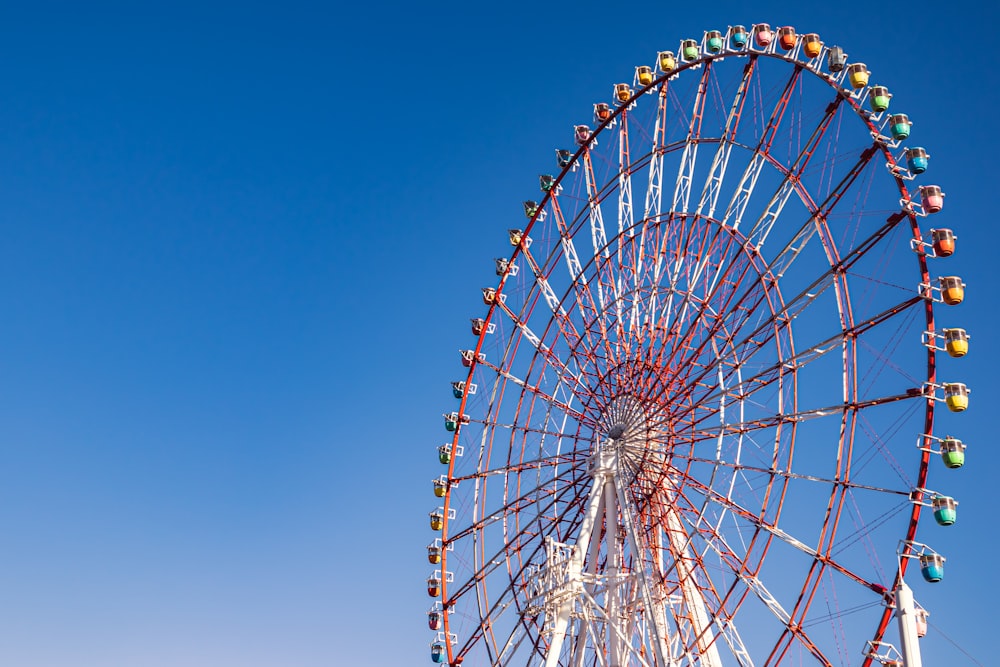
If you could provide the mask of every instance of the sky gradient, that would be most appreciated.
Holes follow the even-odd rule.
[[[495,281],[492,258],[508,250],[504,230],[521,222],[520,202],[537,194],[537,174],[552,170],[552,149],[569,145],[572,124],[589,121],[593,101],[608,101],[611,85],[683,38],[758,20],[818,32],[868,64],[904,103],[948,198],[944,215],[961,239],[953,265],[969,285],[968,301],[948,315],[974,337],[962,380],[973,389],[972,408],[952,425],[969,445],[968,464],[947,481],[961,503],[959,522],[940,541],[949,566],[945,582],[916,591],[935,625],[985,665],[992,659],[992,558],[998,546],[993,488],[1000,458],[986,425],[996,394],[993,203],[1000,141],[984,127],[999,102],[997,71],[968,28],[995,24],[1000,12],[977,4],[914,2],[898,8],[880,5],[757,3],[636,3],[628,9],[606,3],[365,3],[344,7],[302,3],[96,3],[7,8],[0,23],[4,102],[0,107],[1,320],[0,335],[0,665],[32,667],[224,667],[429,664],[425,550],[443,411],[454,409],[448,384],[459,370],[456,350],[469,342],[468,318],[482,312],[479,287]],[[924,649],[941,664],[973,664],[933,630]]]

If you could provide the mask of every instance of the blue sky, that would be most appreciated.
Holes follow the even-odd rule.
[[[998,143],[986,120],[1000,101],[985,38],[969,32],[1000,17],[977,3],[881,5],[759,3],[636,3],[628,8],[606,3],[361,3],[346,9],[297,3],[214,3],[43,5],[5,10],[0,25],[4,102],[0,107],[0,279],[3,314],[0,331],[0,664],[33,666],[234,666],[428,663],[424,550],[442,411],[453,409],[448,384],[458,373],[456,349],[468,343],[467,318],[482,312],[479,287],[494,280],[492,258],[505,251],[505,229],[520,223],[520,201],[537,193],[537,174],[551,169],[552,149],[568,145],[572,123],[589,121],[592,105],[659,51],[708,29],[765,21],[821,33],[879,72],[906,106],[948,197],[944,214],[961,239],[954,263],[969,286],[968,301],[955,311],[975,339],[961,378],[973,388],[972,408],[955,424],[970,447],[968,464],[950,482],[962,504],[959,523],[947,531],[948,579],[923,594],[935,625],[984,663],[992,657],[988,601],[996,545],[993,485],[999,457],[986,420],[995,398],[993,207]],[[942,638],[931,636],[940,664],[970,664]]]

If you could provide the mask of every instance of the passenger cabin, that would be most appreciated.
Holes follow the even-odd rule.
[[[431,654],[432,662],[440,664],[446,662],[446,653],[444,645],[440,643],[435,643],[431,645]]]
[[[957,507],[958,503],[951,497],[940,495],[935,495],[931,501],[935,520],[939,525],[946,526],[951,526],[956,522],[957,516]]]
[[[656,59],[657,63],[660,67],[660,71],[665,73],[670,72],[677,66],[677,61],[674,57],[674,51],[660,51],[657,55]]]
[[[927,582],[934,583],[941,581],[944,576],[944,566],[945,558],[938,554],[934,553],[924,553],[919,558],[921,566],[921,573],[923,577]]]
[[[758,24],[754,26],[754,40],[757,46],[761,48],[767,47],[773,39],[773,32],[768,24]]]
[[[913,147],[906,150],[905,155],[908,169],[913,174],[920,174],[925,172],[928,167],[929,155],[923,147]]]
[[[442,548],[436,544],[432,544],[427,546],[428,554],[428,561],[432,564],[439,564],[441,561],[442,552]]]
[[[654,77],[652,69],[648,66],[638,66],[636,69],[636,75],[638,83],[643,87],[651,85],[653,83]]]
[[[504,276],[508,271],[511,265],[509,258],[495,258],[495,272],[497,276]]]
[[[925,610],[917,607],[915,615],[916,632],[918,639],[926,636],[928,629],[928,619],[929,613]],[[904,667],[901,664],[900,667]]]
[[[822,51],[823,43],[817,33],[810,33],[805,35],[801,38],[803,45],[803,51],[808,58],[812,59],[818,57]]]
[[[574,127],[574,137],[577,145],[582,146],[586,144],[591,139],[591,129],[585,125],[578,125]]]
[[[888,109],[892,95],[885,86],[872,86],[869,92],[869,105],[872,111],[876,113],[880,113]]]
[[[523,208],[526,218],[530,219],[534,217],[538,210],[538,203],[532,200],[528,200],[523,202]]]
[[[430,630],[437,631],[441,629],[442,625],[442,612],[435,610],[428,611],[428,626]]]
[[[616,83],[614,89],[614,97],[619,104],[622,104],[628,101],[632,96],[633,92],[629,84],[625,83]]]
[[[945,341],[945,349],[948,355],[954,358],[959,358],[964,356],[968,353],[969,345],[969,337],[966,331],[960,328],[947,328],[942,331]]]
[[[451,444],[446,444],[439,447],[438,450],[439,462],[443,465],[448,465],[451,461]],[[432,520],[432,528],[433,526],[433,518]]]
[[[485,360],[485,355],[482,353],[476,354],[474,350],[460,350],[460,354],[462,361],[462,365],[466,367],[471,367],[474,361],[481,361]]]
[[[779,28],[778,33],[778,43],[781,48],[786,51],[790,51],[796,46],[797,36],[794,28],[789,26]]]
[[[448,487],[448,481],[444,477],[433,479],[433,489],[435,497],[445,497]]]
[[[938,278],[940,285],[942,299],[946,305],[959,305],[964,299],[964,291],[965,285],[959,276],[945,276]]]
[[[431,529],[435,531],[439,531],[443,530],[443,521],[444,517],[442,512],[439,510],[434,510],[429,515],[430,519],[430,523]]]
[[[864,63],[853,63],[847,66],[848,75],[848,79],[853,89],[862,89],[867,85],[870,77],[870,73],[867,67]]]
[[[722,49],[724,43],[723,38],[720,32],[714,30],[706,32],[705,38],[706,49],[711,53],[719,53]]]
[[[453,432],[457,430],[459,423],[459,416],[457,412],[452,412],[444,415],[445,425],[446,431]]]
[[[970,391],[964,383],[944,383],[943,387],[946,405],[951,412],[962,412],[968,408]]]
[[[681,46],[681,56],[683,60],[689,62],[697,59],[699,55],[699,46],[697,41],[692,39],[687,39],[682,41]]]
[[[523,234],[523,230],[519,229],[508,229],[508,236],[511,246],[517,246],[520,244]]]
[[[838,46],[833,46],[828,50],[827,59],[827,67],[831,73],[839,73],[846,67],[848,54],[844,52],[842,48]]]
[[[743,25],[738,25],[732,27],[729,32],[730,46],[735,49],[740,49],[746,46],[749,38],[749,34]]]
[[[452,383],[453,395],[456,399],[461,399],[464,393],[465,387],[465,381],[457,381]]]
[[[482,318],[472,318],[470,321],[471,325],[471,330],[474,336],[480,336],[485,326],[485,320]],[[463,361],[464,363],[464,356]]]
[[[545,174],[546,175],[539,175],[540,189],[544,192],[550,192],[556,184],[556,180],[554,176]]]
[[[433,576],[427,579],[427,592],[430,597],[436,597],[440,596],[441,592],[441,580],[438,578]]]
[[[564,168],[568,167],[571,163],[572,159],[572,155],[571,151],[564,149],[556,149],[557,163],[560,168]]]
[[[895,114],[890,117],[889,123],[891,135],[894,140],[904,140],[909,136],[912,124],[907,115],[902,114]]]
[[[497,292],[496,288],[492,287],[485,287],[487,288],[482,288],[483,300],[486,305],[491,305],[495,302],[496,298]]]
[[[939,447],[943,462],[948,469],[956,469],[962,467],[965,461],[965,451],[967,447],[961,440],[947,435],[941,442]]]
[[[919,189],[923,211],[927,213],[936,213],[942,210],[944,194],[939,186],[935,185],[922,185]]]
[[[596,103],[594,106],[594,118],[596,123],[600,124],[610,119],[613,113],[610,107],[607,103]]]
[[[658,53],[658,65],[661,71],[665,73],[668,73],[676,68],[676,60],[673,52],[669,51],[663,51]]]
[[[951,229],[942,228],[940,229],[932,229],[931,232],[933,247],[935,255],[939,257],[947,257],[952,255],[955,251],[957,238]]]

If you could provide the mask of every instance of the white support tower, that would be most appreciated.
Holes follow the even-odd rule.
[[[544,666],[583,665],[593,650],[599,654],[598,664],[614,667],[639,664],[648,667],[674,667],[696,661],[705,667],[723,667],[716,643],[718,634],[697,579],[699,575],[687,528],[676,510],[668,506],[657,519],[672,562],[643,563],[633,555],[643,553],[644,540],[638,533],[635,511],[628,492],[622,459],[629,439],[625,426],[615,426],[597,447],[590,470],[592,482],[575,544],[562,544],[550,538],[546,541],[546,563],[538,574],[538,587],[533,596],[532,607],[544,613],[544,629],[549,642]],[[696,659],[682,640],[681,635],[696,637]],[[652,652],[641,652],[633,639],[643,635]],[[673,593],[666,591],[664,572],[672,569]],[[728,644],[735,635],[735,628],[722,628]],[[666,499],[670,484],[662,489]]]
[[[917,622],[918,612],[912,591],[901,577],[895,593],[896,612],[902,653],[905,667],[922,667],[922,663],[918,641]]]

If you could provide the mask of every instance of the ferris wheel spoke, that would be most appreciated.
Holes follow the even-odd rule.
[[[653,648],[653,652],[657,659],[658,664],[663,664],[665,656],[666,644],[666,637],[662,636],[662,629],[656,617],[656,608],[653,591],[655,587],[654,580],[647,568],[641,565],[634,569],[637,578],[636,582],[640,600],[645,611],[644,615]],[[614,487],[617,500],[628,542],[635,559],[639,559],[641,541],[637,533],[636,520],[634,509],[621,485],[616,483]]]
[[[462,585],[451,596],[451,603],[446,596],[444,606],[446,611],[455,601],[474,589],[479,591],[483,582],[490,573],[498,570],[504,563],[508,563],[512,554],[520,555],[522,564],[512,574],[511,585],[505,588],[487,610],[480,612],[480,623],[470,635],[465,650],[474,645],[480,638],[488,635],[492,636],[493,628],[498,622],[498,616],[512,606],[516,606],[520,621],[523,625],[528,622],[523,613],[525,603],[523,586],[516,586],[515,582],[529,580],[531,563],[543,550],[543,538],[555,531],[557,524],[542,525],[542,532],[532,534],[524,527],[504,541],[505,546],[491,557],[482,559],[483,565]],[[563,490],[562,495],[567,495],[573,492],[572,485]],[[496,647],[496,641],[492,640],[495,653],[500,654]],[[525,553],[523,549],[531,546],[535,547]]]
[[[531,378],[535,369],[535,362],[540,362],[535,381],[530,382],[502,367],[498,366],[487,359],[480,360],[478,366],[488,369],[496,375],[495,383],[498,389],[505,386],[506,382],[512,383],[533,396],[563,410],[565,414],[578,418],[584,417],[572,404],[574,400],[588,397],[588,386],[585,381],[587,371],[575,363],[576,370],[571,369],[568,365],[550,366],[547,361],[553,356],[551,351],[544,352],[535,348],[536,352],[531,363],[525,370]],[[544,380],[546,366],[551,368],[556,380],[552,383]],[[566,377],[573,379],[573,383],[567,382]],[[548,390],[543,389],[543,385],[552,387]],[[575,360],[570,357],[569,363]],[[508,358],[507,365],[512,363]],[[559,397],[560,392],[564,398]]]
[[[734,98],[730,107],[722,137],[717,148],[698,206],[695,213],[700,216],[704,212],[709,219],[714,217],[724,178],[727,170],[730,154],[735,141],[747,96],[757,63],[758,54],[751,54],[747,63],[744,67],[743,75]]]
[[[785,175],[778,189],[768,202],[763,213],[756,222],[748,235],[748,240],[759,250],[764,244],[766,240],[789,198],[796,189],[800,187],[800,179],[837,112],[843,99],[839,94],[832,103],[827,107],[823,117],[794,161],[785,171]]]
[[[791,617],[776,598],[765,586],[757,575],[749,570],[744,562],[729,545],[723,536],[716,530],[707,530],[700,528],[690,517],[684,516],[691,529],[705,541],[706,547],[717,555],[721,563],[729,569],[734,578],[719,603],[721,610],[732,597],[732,613],[726,626],[731,628],[737,639],[739,638],[733,618],[740,609],[749,595],[754,595],[784,627],[790,627]],[[742,657],[748,664],[753,664],[741,640],[731,642],[731,647],[738,658]],[[700,523],[702,516],[691,506]]]
[[[594,174],[594,170],[589,148],[583,151],[583,162],[586,182],[588,202],[588,216],[590,224],[594,263],[596,270],[595,279],[600,312],[604,312],[607,306],[607,301],[616,297],[614,290],[615,282],[613,276],[609,278],[605,276],[610,269],[610,255],[601,206],[601,193]]]
[[[712,61],[707,61],[704,66],[691,113],[687,139],[681,158],[681,163],[678,173],[673,196],[672,212],[686,215],[688,211],[692,179],[693,180],[706,98],[712,69]]]
[[[572,406],[570,402],[561,400],[555,397],[556,392],[548,393],[542,390],[538,384],[530,384],[508,372],[488,362],[481,362],[481,365],[491,369],[499,376],[521,387],[523,391],[527,392],[551,405],[560,409],[564,414],[580,421],[584,420],[585,416]],[[570,400],[578,397],[567,387],[566,391]],[[560,379],[559,387],[566,387]],[[492,422],[491,425],[499,425],[499,422]]]
[[[518,649],[522,642],[532,636],[527,627],[530,622],[520,614],[519,600],[519,591],[511,586],[500,593],[497,600],[488,606],[480,614],[481,621],[468,633],[464,646],[457,653],[462,656],[481,641],[485,643],[491,665],[502,665],[505,656],[509,656]],[[496,630],[508,613],[519,615],[501,647],[495,636]],[[536,633],[534,642],[541,634]]]
[[[573,241],[573,237],[567,225],[559,200],[558,192],[554,189],[550,194],[550,206],[560,238],[560,242],[574,292],[576,304],[582,318],[586,319],[586,313],[598,310],[595,302]],[[588,338],[588,345],[592,346],[593,342]]]
[[[739,323],[747,320],[766,299],[762,284],[757,281],[737,299],[731,289],[727,294],[718,293],[722,285],[730,284],[734,286],[742,282],[752,266],[731,261],[710,294],[703,299],[693,294],[691,289],[685,293],[682,303],[686,305],[696,304],[694,319],[686,323],[678,319],[671,322],[669,330],[664,330],[663,342],[658,351],[658,362],[668,367],[678,367],[684,362],[695,362],[704,351],[704,347],[727,324],[726,319],[718,310],[735,314],[740,318]],[[718,297],[727,299],[717,309],[709,304]],[[727,344],[731,343],[739,327],[735,327],[728,337]],[[752,297],[757,297],[749,306],[743,302]],[[695,365],[688,365],[685,374],[693,371]],[[731,277],[729,272],[739,272]]]
[[[834,205],[842,195],[847,186],[853,181],[853,177],[859,172],[861,167],[866,163],[873,153],[872,151],[866,151],[862,158],[842,184],[828,199]],[[884,236],[892,225],[888,224],[870,237],[869,241],[876,241]],[[850,258],[850,262],[856,261],[867,248],[868,242],[863,245],[854,252]],[[890,219],[890,223],[898,222],[899,215],[896,220]],[[787,269],[788,262],[782,267],[782,271]],[[832,276],[834,272],[832,269],[827,276]],[[801,250],[801,244],[794,250]],[[848,262],[841,261],[841,267]],[[689,331],[694,330],[694,327],[690,327]],[[780,255],[786,255],[785,250]],[[774,263],[778,263],[777,259]],[[779,261],[781,257],[779,254]]]
[[[532,272],[539,290],[558,325],[560,332],[573,347],[580,337],[566,311],[550,285],[544,272],[528,248],[523,248],[521,253]],[[525,326],[521,319],[511,311],[503,300],[498,300],[497,306],[506,313],[519,329]],[[536,346],[537,337],[528,330],[528,338]]]
[[[625,276],[626,272],[634,269],[634,257],[625,257],[627,247],[630,255],[633,245],[627,241],[634,236],[633,220],[630,153],[629,149],[629,113],[627,108],[621,111],[619,117],[618,150],[617,216],[618,232],[613,242],[615,248],[611,276],[614,311],[611,315],[612,323],[620,350],[621,356],[627,356],[629,351],[626,330],[632,331],[631,317],[627,323],[622,316],[626,306],[626,296],[632,292],[631,283],[635,276]]]
[[[632,164],[630,154],[629,129],[629,110],[623,109],[619,117],[619,150],[618,173],[618,239],[631,238],[634,234],[631,177]],[[623,269],[622,247],[619,241],[618,252],[619,270]]]
[[[660,288],[655,285],[651,286],[646,297],[645,304],[647,312],[651,313],[650,322],[659,322],[653,329],[650,343],[655,346],[658,344],[658,355],[662,358],[665,353],[665,342],[670,341],[680,341],[679,334],[686,324],[687,335],[692,335],[698,329],[694,325],[704,314],[704,308],[714,296],[714,287],[703,297],[696,293],[694,285],[689,285],[687,290],[678,288],[676,283],[677,273],[671,278],[672,284],[665,288]],[[693,304],[699,307],[694,309],[695,319],[691,324],[684,321],[681,316],[687,312],[686,307]],[[658,312],[657,295],[665,291],[668,296],[667,302]],[[672,317],[671,312],[674,306],[674,299],[679,297],[680,316]],[[735,268],[731,266],[726,269],[725,275]]]
[[[770,664],[770,659],[788,638],[797,640],[824,664],[831,664],[824,656],[822,652],[803,630],[803,624],[795,619],[795,614],[798,609],[798,602],[793,612],[789,613],[767,589],[756,574],[748,572],[742,559],[737,556],[717,531],[703,529],[699,534],[705,538],[709,548],[716,552],[722,561],[727,564],[736,576],[772,613],[784,627],[782,634],[778,639],[766,664]],[[818,564],[821,570],[826,566],[817,559],[813,559],[813,568]],[[726,600],[735,590],[735,582],[726,595]],[[687,504],[693,508],[689,500]]]
[[[516,318],[512,312],[501,309],[505,312],[534,350],[534,354],[531,363],[527,369],[527,376],[543,375],[546,368],[551,368],[558,381],[558,387],[565,387],[570,399],[575,398],[579,399],[588,395],[587,376],[589,372],[585,364],[581,364],[575,355],[567,356],[565,360],[555,351],[541,342],[540,338],[525,324]],[[572,411],[568,404],[561,403],[553,394],[546,393],[536,386],[529,385],[527,381],[488,361],[481,361],[481,365],[494,370],[497,374],[539,396],[548,399],[550,403],[563,405],[567,411]],[[508,364],[513,362],[508,359]]]
[[[645,523],[640,542],[644,551],[655,554],[664,542],[671,555],[670,568],[656,571],[654,576],[661,582],[673,573],[684,593],[685,605],[688,609],[687,614],[674,614],[673,619],[679,629],[692,623],[691,638],[684,641],[689,654],[696,650],[706,664],[722,664],[716,645],[720,636],[741,666],[752,667],[752,661],[733,621],[736,607],[727,612],[725,601],[714,586],[712,574],[706,567],[702,556],[692,550],[692,535],[696,533],[684,528],[680,514],[674,502],[665,499],[655,505],[655,509],[648,511],[649,521]],[[666,530],[668,536],[663,540],[657,538],[661,530]],[[676,498],[677,490],[669,480],[666,488],[673,488]],[[713,625],[719,632],[713,636],[710,629]],[[648,564],[655,567],[655,561]]]
[[[653,229],[661,231],[661,240],[651,246],[655,248],[655,259],[652,263],[652,279],[650,283],[654,288],[650,298],[650,307],[647,311],[651,314],[658,311],[659,286],[663,284],[665,275],[667,278],[667,303],[663,308],[667,313],[671,312],[671,299],[682,264],[680,250],[683,246],[685,225],[672,212],[665,216],[661,212],[653,221]],[[666,154],[687,146],[686,142],[680,141],[666,146],[659,152]],[[657,185],[657,207],[662,196],[662,182]],[[662,155],[660,155],[660,165],[656,176],[662,181]],[[656,319],[649,317],[649,325],[654,327]]]
[[[815,238],[828,218],[877,152],[877,146],[873,145],[861,153],[860,157],[827,196],[819,206],[810,206],[811,213],[808,219],[769,263],[767,269],[777,278],[781,279],[811,239]],[[850,252],[854,262],[873,245],[881,240],[905,215],[899,214],[890,217],[884,226],[868,237]],[[842,267],[848,258],[843,258],[836,266]],[[777,167],[787,175],[787,171],[781,166]]]
[[[657,95],[657,109],[654,122],[654,133],[648,169],[648,180],[645,201],[643,221],[659,223],[662,210],[663,161],[665,152],[665,143],[667,115],[668,81],[664,81],[659,88]],[[640,248],[644,247],[644,243],[640,243]],[[637,265],[637,269],[642,267]]]
[[[802,627],[821,580],[826,570],[826,565],[817,559],[812,564],[806,578],[806,582],[799,596],[791,615],[793,620],[792,624],[785,628],[764,664],[764,666],[780,664],[796,640],[802,641],[802,637],[798,636],[793,629]]]
[[[480,479],[509,474],[519,474],[527,471],[567,465],[578,467],[584,465],[589,454],[581,451],[573,451],[549,456],[507,464],[497,467],[480,470],[470,474],[453,477],[450,482],[457,484],[470,480]]]
[[[824,291],[833,285],[834,277],[858,260],[864,251],[886,235],[898,220],[888,222],[862,243],[860,247],[842,260],[839,265],[825,272],[803,291],[784,304],[782,308],[762,321],[737,343],[733,339],[750,320],[749,315],[756,311],[764,295],[758,294],[758,301],[747,306],[742,302],[760,288],[757,282],[741,296],[730,308],[730,312],[743,312],[744,316],[730,326],[730,332],[725,342],[738,349],[746,349],[750,345],[749,354],[744,356],[743,362],[752,357],[755,351],[761,349],[784,330]],[[921,302],[921,297],[914,296],[817,344],[805,349],[794,357],[783,359],[764,372],[774,372],[783,367],[798,368],[830,350],[825,346],[838,342],[853,340],[869,329]],[[705,333],[702,346],[690,351],[692,360],[702,354],[703,346],[727,320],[719,317]],[[703,370],[689,381],[689,386],[702,381],[713,368],[696,362],[687,366],[689,374],[700,366]],[[675,353],[679,350],[690,350],[690,341],[698,328],[692,324],[688,329],[688,336],[674,345]],[[708,317],[713,310],[702,308],[698,318]]]
[[[572,477],[558,493],[544,496],[549,500],[540,506],[537,497],[554,481],[558,480],[568,473],[579,472],[574,469],[569,469],[562,474],[511,501],[471,524],[465,529],[453,535],[447,535],[446,544],[458,543],[502,519],[505,513],[517,514],[530,508],[535,508],[534,517],[553,510],[557,503],[562,502],[576,491],[577,479]],[[501,561],[524,546],[521,541],[527,538],[533,541],[537,535],[530,532],[531,527],[538,527],[538,523],[532,518],[528,518],[522,527],[506,535],[504,546],[485,560],[486,564],[479,569],[470,573],[468,580],[455,587],[452,597],[458,597],[482,580],[491,572],[502,565]],[[529,561],[534,554],[525,554],[525,562]],[[570,503],[569,509],[575,507]]]
[[[721,228],[714,225],[693,225],[691,229],[704,228],[704,234],[699,234],[700,238],[694,238],[694,233],[688,236],[683,253],[676,266],[685,270],[682,275],[680,269],[674,272],[672,284],[676,293],[683,293],[683,297],[677,307],[676,316],[667,311],[664,316],[665,321],[671,323],[671,329],[677,333],[685,327],[690,331],[687,318],[690,310],[694,308],[696,315],[701,312],[701,308],[709,303],[716,294],[716,289],[723,264],[719,262],[718,271],[710,283],[707,279],[706,269],[712,262],[728,255],[736,244],[736,236],[723,234]],[[727,266],[725,273],[743,264],[735,261]],[[681,277],[688,290],[676,289]],[[723,239],[721,248],[716,247],[719,239]],[[695,260],[688,260],[688,256],[699,258]],[[745,272],[749,267],[743,266]]]
[[[921,302],[919,295],[902,302],[853,326],[803,350],[795,355],[781,360],[753,374],[741,377],[739,385],[750,388],[739,393],[738,400],[744,400],[779,380],[782,376],[802,369],[831,351],[842,350],[846,342],[861,339],[862,334],[888,321]],[[735,362],[726,363],[720,358],[719,363],[728,367],[720,379],[728,381],[751,359],[753,350],[761,348],[780,332],[781,328],[793,319],[794,315],[779,320],[778,326],[765,325],[760,327],[742,342],[733,345],[742,350],[749,341],[753,341],[755,345],[750,354]],[[686,367],[692,371],[700,367],[700,372],[687,380],[678,394],[685,395],[696,390],[716,367],[695,362]],[[854,405],[859,408],[867,407],[914,396],[914,390],[923,390],[918,387],[912,387],[903,395],[894,395],[855,401]],[[723,398],[727,392],[724,381],[715,392],[699,395],[700,400],[708,402]]]
[[[666,310],[668,320],[673,307],[673,299],[680,273],[686,262],[690,237],[696,230],[696,216],[688,215],[691,187],[694,176],[698,150],[701,140],[701,128],[710,77],[712,70],[712,61],[707,61],[704,66],[690,114],[687,136],[682,153],[676,179],[670,216],[668,220],[668,228],[675,230],[671,237],[676,240],[675,245],[673,267],[670,273]]]
[[[498,302],[498,307],[518,329],[525,340],[529,342],[543,361],[545,366],[551,368],[563,385],[567,387],[571,394],[578,398],[589,395],[589,386],[582,375],[586,371],[582,366],[576,371],[571,370],[566,363],[549,348],[541,342],[540,337],[536,334],[509,309],[505,304]],[[479,364],[489,368],[502,377],[509,379],[528,390],[543,396],[554,403],[558,403],[555,398],[529,387],[524,380],[495,365],[488,361],[480,361]],[[566,404],[565,409],[569,412],[575,412]]]
[[[879,516],[869,519],[864,519],[860,516],[860,512],[851,517],[855,519],[855,529],[851,534],[837,534],[838,541],[835,545],[831,543],[831,555],[837,556],[845,552],[847,548],[854,546],[858,541],[864,541],[867,549],[871,547],[871,537],[874,533],[878,529],[890,519],[907,510],[913,508],[908,496],[905,500],[892,507]],[[848,492],[853,503],[856,501],[853,491],[850,487]],[[880,576],[885,579],[884,573],[879,570]],[[907,496],[910,495],[900,492],[896,494]]]
[[[891,395],[863,401],[832,405],[823,408],[807,409],[737,422],[728,422],[719,426],[692,427],[685,435],[693,443],[715,439],[721,435],[743,435],[776,427],[785,424],[793,424],[833,415],[842,415],[885,404],[917,398],[922,398],[926,400],[926,396],[918,392],[908,392],[900,394]],[[695,407],[688,407],[681,413],[681,417],[691,417],[694,426],[717,415],[717,410],[710,408],[696,408],[701,411],[700,416],[694,418]],[[706,398],[698,397],[698,400],[712,401],[711,397]]]
[[[600,198],[603,194],[598,192],[589,153],[585,151],[584,158],[588,195],[587,209],[591,227],[591,234],[595,249],[591,260],[586,267],[578,265],[579,259],[575,260],[571,273],[578,271],[573,278],[571,288],[582,320],[599,326],[597,332],[589,327],[584,327],[589,350],[596,350],[595,340],[600,342],[610,360],[616,359],[616,351],[610,341],[606,314],[609,301],[614,300],[619,311],[619,316],[614,322],[620,341],[622,329],[620,314],[619,287],[614,275],[607,275],[613,271],[610,249],[605,235]],[[565,222],[560,211],[559,217],[562,239],[571,241],[568,230],[562,233]],[[594,275],[588,279],[586,271],[587,267],[593,267]],[[576,251],[571,245],[563,244],[564,253],[568,247],[575,256]],[[597,291],[597,302],[593,297],[592,285]],[[552,294],[553,304],[559,300]]]
[[[502,610],[508,609],[516,604],[521,626],[528,630],[529,621],[524,606],[529,601],[523,598],[524,592],[520,586],[515,586],[514,582],[528,580],[532,575],[528,571],[534,559],[544,552],[544,539],[554,535],[558,539],[566,539],[557,533],[560,523],[554,522],[540,525],[540,532],[532,533],[528,530],[528,525],[536,525],[531,521],[526,526],[504,540],[505,547],[488,561],[484,558],[484,562],[492,565],[502,559],[506,561],[511,554],[520,554],[522,564],[516,571],[512,572],[511,585],[505,588],[487,612],[480,614],[481,621],[471,635],[462,652],[475,645],[479,638],[492,631],[493,626],[497,623],[497,614]],[[462,594],[479,587],[487,573],[485,564],[462,588]],[[568,534],[579,528],[580,518],[570,515],[564,532]],[[532,641],[534,652],[538,653],[541,649],[541,632],[536,632]],[[572,493],[577,489],[573,484],[562,489],[560,495],[572,495],[579,501],[579,495]],[[545,508],[547,512],[562,498],[555,498],[552,504]],[[573,509],[572,499],[567,505],[567,509]],[[509,637],[504,647],[512,645]],[[458,599],[461,595],[456,593],[452,599]],[[534,547],[526,553],[523,548]],[[497,655],[502,655],[504,651],[496,651]]]
[[[618,303],[620,321],[622,306],[628,306],[627,337],[623,331],[622,336],[626,343],[625,356],[631,352],[629,342],[637,335],[641,335],[639,318],[638,295],[641,281],[643,258],[643,234],[645,223],[640,233],[640,239],[638,244],[630,242],[635,236],[632,191],[632,173],[642,168],[642,164],[632,164],[630,156],[630,146],[628,132],[628,114],[623,110],[620,120],[621,129],[619,169],[619,191],[618,290],[623,299],[627,296],[631,304]],[[627,255],[623,258],[623,243],[626,243]],[[654,159],[656,155],[650,154],[650,160]],[[625,282],[631,282],[627,288]]]
[[[744,586],[744,590],[735,605],[738,610],[747,594],[752,594],[763,604],[785,629],[785,633],[790,632],[815,656],[825,664],[830,664],[816,645],[805,633],[803,629],[793,622],[793,617],[767,588],[756,574],[748,570],[744,559],[739,557],[722,535],[718,531],[701,528],[686,515],[686,519],[692,531],[704,539],[707,547],[719,556],[720,561],[727,566],[735,578],[724,598],[723,603],[737,591],[737,581]],[[697,512],[691,502],[685,498],[686,502],[700,522],[701,514]],[[778,643],[782,642],[780,637]]]
[[[754,337],[775,328],[775,336],[798,314],[792,309],[802,298],[807,300],[801,304],[800,310],[813,300],[819,292],[806,290],[775,313],[772,307],[772,315],[759,324],[751,334],[747,336],[738,344],[732,344],[736,336],[762,305],[769,303],[767,293],[763,286],[763,281],[769,281],[769,274],[764,273],[759,281],[753,281],[750,287],[737,298],[732,288],[724,295],[728,298],[717,308],[703,307],[697,310],[696,319],[689,324],[683,337],[674,337],[675,341],[667,362],[673,364],[677,355],[687,351],[692,360],[703,353],[704,345],[718,335],[720,328],[727,325],[730,332],[725,341],[726,345],[742,349],[751,340],[758,350],[764,345]],[[745,274],[752,267],[748,265],[743,267],[743,274],[729,278],[728,272],[736,266],[737,262],[731,262],[726,271],[714,279],[716,287],[729,283],[734,288],[743,281]],[[697,333],[703,333],[700,346],[693,348],[692,341]],[[702,326],[702,320],[715,316],[710,326]],[[732,321],[719,312],[735,314],[737,321]],[[688,366],[688,372],[692,372],[695,366]],[[713,290],[710,300],[716,295]],[[756,299],[747,304],[747,299]],[[820,287],[814,284],[813,288]]]
[[[510,658],[520,647],[523,641],[529,638],[529,634],[525,629],[523,621],[514,625],[502,647],[497,652],[496,657],[490,665],[501,665],[506,664],[505,660]]]
[[[876,316],[856,325],[849,330],[835,335],[798,353],[794,356],[782,360],[740,380],[738,385],[751,387],[739,394],[739,400],[745,400],[761,389],[766,388],[782,376],[801,369],[833,350],[842,350],[846,341],[853,340],[866,331],[899,314],[905,309],[919,302],[919,298],[909,300]],[[705,369],[698,376],[688,381],[683,391],[693,392],[715,367],[702,364],[691,364],[691,367],[701,366]],[[728,367],[721,379],[728,380],[739,371],[746,358],[739,363],[732,362],[727,364],[720,358],[720,364]],[[704,400],[714,400],[727,394],[724,383],[719,386],[717,393],[708,393],[701,396]],[[855,402],[860,407],[884,403],[886,398],[894,398],[894,396],[878,398],[875,404],[871,400]],[[912,396],[912,391],[912,387],[905,396]]]
[[[777,538],[782,542],[811,557],[815,563],[834,569],[844,575],[849,579],[879,594],[885,593],[884,587],[877,583],[867,581],[828,555],[820,552],[794,537],[782,529],[762,519],[759,514],[744,507],[731,499],[704,485],[696,479],[689,476],[684,476],[685,486],[711,499],[716,503],[736,516],[763,530]]]
[[[909,490],[899,490],[856,483],[851,481],[826,478],[817,476],[794,473],[789,470],[784,470],[776,468],[764,468],[745,464],[698,457],[685,454],[685,460],[697,463],[703,463],[730,469],[736,471],[758,473],[762,475],[815,482],[850,489],[857,489],[907,497],[911,494]]]
[[[779,126],[803,71],[801,67],[796,67],[793,71],[773,109],[750,160],[742,175],[732,198],[722,219],[723,224],[727,224],[734,229],[739,228],[765,162],[765,156],[776,135]]]

